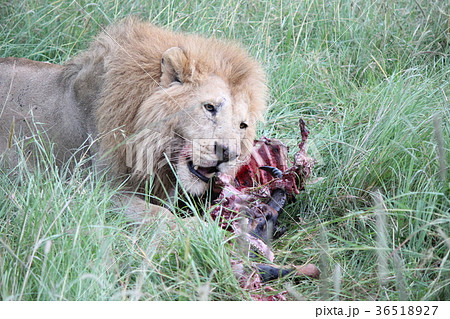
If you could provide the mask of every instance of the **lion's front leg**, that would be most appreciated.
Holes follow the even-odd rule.
[[[205,223],[200,218],[196,217],[180,218],[174,215],[171,211],[164,207],[147,202],[138,196],[133,194],[124,194],[122,193],[114,196],[113,201],[117,207],[124,207],[127,218],[132,222],[138,223],[142,225],[158,223],[159,225],[166,226],[171,230],[176,231],[185,231],[194,229]]]
[[[132,194],[118,194],[112,199],[118,207],[124,207],[127,218],[131,221],[143,224],[161,223],[166,225],[173,229],[176,227],[176,217],[167,209],[161,206],[149,203],[144,200],[136,195]]]

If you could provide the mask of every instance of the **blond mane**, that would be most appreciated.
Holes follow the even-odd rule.
[[[207,75],[214,74],[225,80],[234,96],[244,92],[250,97],[248,103],[252,121],[261,120],[266,107],[266,89],[264,73],[258,63],[248,57],[245,51],[236,44],[230,42],[173,32],[150,25],[133,18],[129,18],[105,29],[94,41],[88,49],[74,58],[65,65],[66,79],[75,74],[84,87],[77,90],[81,103],[91,108],[97,123],[98,133],[102,136],[99,147],[101,154],[108,153],[108,165],[115,174],[123,175],[130,172],[130,167],[127,167],[127,139],[141,132],[136,129],[146,129],[141,125],[145,121],[139,115],[144,101],[158,89],[162,73],[161,68],[162,54],[171,47],[180,47],[188,59],[183,68],[186,75],[184,81],[195,84],[200,82]],[[145,142],[136,150],[142,152],[142,147],[155,156],[149,169],[153,171],[161,171],[164,160],[164,153],[170,145],[177,119],[169,117],[173,113],[181,110],[165,108],[157,105],[146,109],[146,115],[154,123],[159,123],[157,133],[147,134]],[[240,157],[245,156],[255,136],[255,129],[253,125],[246,133],[246,147]],[[132,174],[139,175],[137,168],[131,168]],[[99,94],[93,94],[88,90],[97,90]],[[86,83],[92,83],[91,87],[86,87]],[[170,182],[162,179],[161,184]],[[92,96],[98,96],[93,101]],[[161,141],[161,136],[167,137]]]

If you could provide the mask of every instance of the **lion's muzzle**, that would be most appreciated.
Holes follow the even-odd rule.
[[[233,161],[238,158],[239,154],[237,149],[226,144],[215,141],[213,145],[211,145],[211,155],[207,156],[203,154],[197,157],[195,155],[193,159],[187,159],[187,165],[190,172],[191,173],[202,181],[208,183],[213,174],[221,171],[220,165]]]
[[[193,162],[189,160],[188,165],[189,171],[196,176],[201,180],[206,183],[209,183],[210,177],[205,176],[208,175],[218,172],[218,168],[217,166],[205,167],[194,166]]]
[[[234,152],[230,150],[229,146],[224,144],[218,143],[216,142],[214,146],[214,151],[218,159],[218,163],[217,166],[218,166],[223,163],[228,163],[226,162],[232,161],[238,157],[239,155],[236,150],[235,152]]]

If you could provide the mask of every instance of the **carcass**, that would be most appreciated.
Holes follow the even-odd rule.
[[[300,127],[301,141],[299,145],[299,150],[295,153],[293,162],[289,164],[288,149],[281,141],[264,137],[255,142],[249,161],[239,168],[235,178],[221,173],[216,177],[215,188],[219,193],[211,213],[212,218],[217,221],[221,227],[233,232],[250,245],[251,257],[264,256],[270,263],[254,263],[255,272],[243,272],[242,263],[234,261],[233,265],[235,272],[241,276],[243,286],[254,290],[261,287],[261,282],[269,281],[294,272],[298,275],[304,275],[318,279],[320,273],[315,265],[295,266],[284,268],[273,265],[274,255],[269,246],[272,238],[282,235],[285,229],[278,226],[278,217],[287,201],[304,189],[306,181],[315,162],[313,158],[307,156],[306,149],[306,143],[309,133],[305,126],[304,120],[300,119]],[[270,300],[284,300],[282,294],[272,295]],[[251,295],[258,300],[267,300],[261,295]]]

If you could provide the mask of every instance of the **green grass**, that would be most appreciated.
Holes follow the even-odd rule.
[[[62,64],[87,46],[90,40],[105,25],[130,14],[173,29],[232,39],[242,42],[266,68],[271,92],[266,124],[260,128],[259,135],[280,138],[293,147],[298,139],[297,118],[304,117],[310,130],[310,150],[319,161],[314,171],[313,183],[287,208],[280,219],[290,228],[286,235],[274,243],[276,262],[282,264],[314,262],[319,265],[323,275],[321,281],[283,279],[272,284],[275,289],[289,289],[289,298],[357,300],[450,300],[450,231],[448,163],[450,76],[449,57],[450,7],[445,0],[390,1],[328,1],[316,0],[294,1],[222,1],[28,1],[3,1],[0,7],[0,56],[16,56]],[[239,286],[231,271],[230,258],[236,258],[232,239],[211,222],[183,232],[167,232],[157,225],[142,227],[130,225],[110,200],[116,190],[79,162],[72,177],[67,179],[67,170],[57,171],[49,150],[41,149],[43,165],[32,173],[23,163],[9,171],[2,168],[0,181],[0,300],[248,300],[251,296]]]

